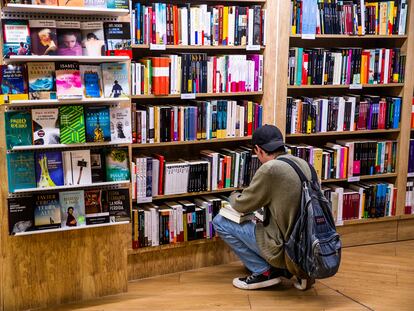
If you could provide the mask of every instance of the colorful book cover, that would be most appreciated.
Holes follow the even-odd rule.
[[[107,6],[107,0],[84,0],[84,6],[87,7],[102,8],[100,9],[105,8],[106,10]]]
[[[11,193],[17,190],[21,189],[36,188],[36,183],[34,171],[34,156],[33,152],[27,151],[22,152],[16,152],[7,154],[8,184],[8,188]]]
[[[57,99],[81,99],[83,94],[81,77],[79,68],[79,64],[75,62],[56,62],[56,83]]]
[[[97,107],[85,107],[85,112],[86,134],[86,142],[100,142],[111,141],[110,120],[109,107],[103,106],[99,106]]]
[[[58,0],[59,7],[60,6],[66,6],[83,7],[84,5],[84,0]]]
[[[5,19],[2,21],[3,29],[3,58],[9,58],[13,55],[31,55],[31,45],[29,25],[27,20],[21,20]]]
[[[105,163],[102,151],[98,150],[91,150],[91,163],[92,179],[92,183],[106,182],[105,175]]]
[[[61,192],[59,194],[59,199],[61,210],[61,221],[62,227],[77,227],[86,225],[85,210],[84,190],[79,190],[75,191]]]
[[[105,199],[103,199],[103,190],[86,190],[85,193],[85,206],[86,224],[89,225],[100,224],[105,223],[109,223],[109,212],[108,205]]]
[[[33,145],[51,145],[60,143],[59,111],[59,108],[51,108],[47,109],[33,109],[32,112],[33,136]]]
[[[55,62],[27,62],[28,73],[29,93],[29,97],[31,100],[48,99],[56,99],[55,76]]]
[[[32,3],[32,4],[36,5],[40,5],[57,6],[58,4],[58,0],[33,0]]]
[[[128,150],[123,148],[112,148],[107,150],[106,151],[105,159],[106,169],[106,179],[108,182],[113,181],[126,181],[130,179],[129,163],[128,156]]]
[[[106,50],[106,54],[109,56],[113,55],[118,56],[124,55],[128,56],[132,59],[131,42],[131,30],[130,23],[126,22],[104,22],[104,33]]]
[[[97,57],[105,55],[105,42],[104,37],[103,22],[82,22],[81,27],[82,43],[83,55],[88,56],[92,56]]]
[[[25,146],[32,145],[32,124],[31,113],[28,111],[6,111],[5,114],[5,121],[6,143],[7,149],[11,149],[15,146]]]
[[[28,100],[28,94],[26,74],[26,67],[23,65],[1,65],[0,82],[2,98],[1,97],[2,102],[10,102],[13,100]]]
[[[90,150],[77,150],[75,151],[65,151],[62,153],[63,161],[64,179],[65,185],[90,185],[92,182],[91,164],[90,155]]]
[[[59,151],[48,151],[44,152],[36,152],[35,156],[36,166],[36,183],[38,188],[46,188],[50,187],[63,186],[64,184],[63,164],[62,159],[62,153]]]
[[[101,65],[102,67],[102,72],[104,73],[103,78],[104,97],[109,98],[128,97],[130,94],[127,63],[105,63]]]
[[[34,220],[35,228],[41,230],[46,229],[61,228],[61,216],[60,209],[59,196],[58,192],[45,192],[47,193],[36,194],[35,197]]]
[[[110,110],[111,134],[111,141],[115,142],[124,143],[131,143],[132,141],[131,115],[131,110],[129,107],[121,108],[115,107],[111,107]]]
[[[107,8],[114,9],[127,9],[129,8],[129,4],[128,0],[107,0]]]
[[[19,233],[33,230],[34,222],[34,210],[33,199],[31,195],[27,196],[23,196],[15,198],[8,198],[8,214],[9,234],[12,235]]]
[[[85,129],[84,109],[83,106],[67,105],[59,107],[60,127],[60,142],[63,144],[84,143],[86,142]]]
[[[131,214],[130,208],[129,189],[117,189],[115,190],[107,190],[107,197],[109,209],[110,222],[115,222],[130,221],[130,212]]]
[[[56,21],[51,19],[49,20],[29,20],[30,33],[32,49],[32,55],[54,55],[57,53],[58,45],[56,29]]]
[[[82,50],[82,46],[81,42],[82,40],[80,28],[80,22],[74,21],[56,21],[57,31],[57,40],[58,44],[57,55],[66,56],[83,56]]]
[[[82,80],[83,90],[83,94],[85,98],[98,98],[102,97],[103,93],[102,88],[102,73],[100,65],[80,65],[80,71]]]

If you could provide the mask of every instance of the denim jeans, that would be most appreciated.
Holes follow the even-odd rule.
[[[218,214],[213,220],[213,224],[216,231],[219,235],[232,249],[244,264],[254,275],[262,273],[270,269],[271,266],[262,258],[256,241],[255,231],[256,227],[255,223],[249,221],[239,224],[231,221]]]

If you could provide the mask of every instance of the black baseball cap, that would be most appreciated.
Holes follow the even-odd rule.
[[[257,145],[265,151],[270,153],[273,152],[284,145],[283,136],[280,130],[275,126],[266,124],[264,126],[257,128],[254,132],[252,136],[252,142],[253,146]]]

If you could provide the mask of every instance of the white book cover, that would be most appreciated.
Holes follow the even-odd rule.
[[[329,103],[328,99],[324,98],[325,99],[320,99],[321,103],[321,132],[327,132],[328,118]]]
[[[33,109],[32,112],[33,134],[33,145],[48,145],[59,144],[60,142],[59,114],[59,108],[50,108],[48,109]]]
[[[157,195],[158,193],[159,176],[160,162],[158,159],[154,158],[153,157],[152,164],[152,191],[153,195]]]
[[[253,9],[249,9],[248,12],[248,17],[249,15],[248,22],[248,35],[247,42],[248,46],[252,46],[253,44],[253,29],[254,11]]]
[[[65,185],[88,185],[92,184],[91,162],[90,159],[90,150],[77,150],[75,151],[65,151],[62,153],[63,157],[64,179]]]
[[[263,82],[264,64],[264,60],[263,55],[259,55],[259,71],[258,90],[256,90],[260,92],[263,91]]]
[[[114,98],[127,97],[130,95],[129,80],[129,75],[128,68],[126,63],[101,63],[103,77],[104,97],[109,98]]]
[[[190,24],[189,22],[190,28],[190,40],[189,44],[191,45],[195,45],[196,41],[196,9],[195,7],[191,7],[190,10]]]
[[[235,6],[229,6],[228,23],[228,45],[230,46],[234,46],[235,32],[235,14],[236,14],[235,10],[236,10]]]
[[[144,110],[142,110],[141,113],[141,122],[142,134],[141,132],[142,142],[140,143],[144,144],[148,142],[147,137],[147,128],[148,130],[147,123],[147,112]]]
[[[188,45],[188,27],[181,27],[181,45]],[[180,8],[181,24],[182,25],[188,25],[188,12],[187,8]]]
[[[104,35],[103,22],[96,21],[92,22],[83,22],[80,24],[82,39],[82,51],[84,56],[90,56],[97,57],[105,55],[105,42]]]
[[[244,129],[245,121],[244,123],[245,115],[245,110],[244,106],[239,106],[240,114],[240,135],[238,136],[243,137],[244,137],[244,133],[245,127]]]
[[[147,111],[148,113],[148,131],[146,131],[150,134],[148,138],[148,142],[150,143],[154,143],[155,141],[154,137],[155,137],[154,117],[154,106],[149,106]]]
[[[205,26],[204,24],[205,34],[204,45],[210,46],[211,44],[212,39],[211,28],[211,16],[212,16],[211,12],[206,12],[205,15]]]
[[[131,143],[132,141],[131,113],[130,107],[123,107],[125,108],[117,107],[110,107],[110,118],[111,140],[112,142],[127,143]]]
[[[390,53],[390,49],[385,49],[385,53],[384,68],[384,78],[383,82],[384,84],[388,84],[389,82],[389,63]]]
[[[400,6],[400,16],[398,28],[398,35],[405,35],[406,29],[406,23],[407,15],[408,5],[406,2],[406,0],[402,0]]]
[[[338,117],[337,130],[338,132],[342,132],[344,127],[344,123],[345,107],[345,101],[343,97],[336,97],[336,99],[334,99],[338,101]]]

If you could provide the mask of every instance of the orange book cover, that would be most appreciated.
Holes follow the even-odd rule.
[[[225,187],[227,188],[231,186],[231,172],[232,160],[230,156],[225,156],[226,160],[226,170],[225,183]]]
[[[179,34],[178,29],[179,29],[178,24],[179,17],[178,16],[178,9],[177,5],[174,5],[173,8],[173,25],[174,41],[174,45],[178,45],[179,38]]]
[[[83,7],[84,5],[84,0],[59,0],[58,2],[59,6],[66,6],[79,7]]]
[[[302,106],[302,101],[300,101],[298,102],[297,111],[298,111],[297,118],[297,124],[296,133],[302,133]]]
[[[169,58],[165,57],[151,57],[152,69],[152,89],[154,95],[168,95],[169,73]]]
[[[361,62],[361,84],[366,84],[368,81],[368,66],[367,66],[369,62],[368,61],[368,57],[365,51],[362,53]]]

